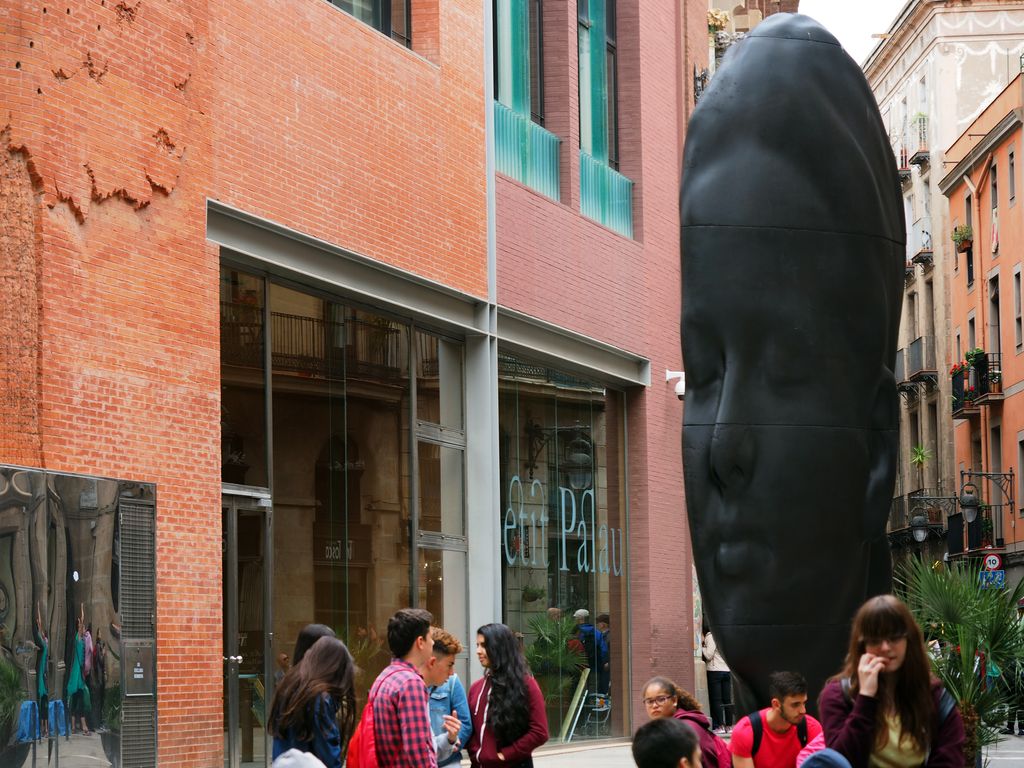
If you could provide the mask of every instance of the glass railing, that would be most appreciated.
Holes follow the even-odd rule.
[[[494,101],[495,129],[495,156],[496,170],[521,182],[552,199],[559,200],[559,147],[562,139],[533,122],[527,115],[519,114],[500,102]]]
[[[627,237],[633,237],[632,200],[633,182],[603,162],[580,150],[580,166],[581,212],[588,217]]]

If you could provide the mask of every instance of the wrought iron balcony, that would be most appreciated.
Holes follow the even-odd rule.
[[[909,159],[909,163],[921,167],[928,165],[930,161],[930,155],[928,147],[928,117],[922,114],[918,114],[911,122],[910,132],[911,146],[914,146],[913,140],[916,139],[916,148]]]
[[[376,322],[347,318],[341,322],[284,313],[272,312],[271,316],[272,364],[275,370],[300,374],[312,377],[338,379],[349,377],[394,379],[402,377],[407,359],[407,344],[403,330],[386,320]],[[262,309],[254,306],[227,302],[221,302],[221,358],[226,365],[262,369],[264,365],[264,341]]]
[[[919,489],[903,496],[893,497],[887,528],[888,536],[891,546],[898,547],[914,543],[914,518],[919,516],[924,517],[926,538],[941,538],[946,528],[946,517],[955,509],[956,501],[955,497],[938,496],[932,491]]]
[[[1002,384],[1002,370],[1001,353],[987,353],[976,361],[974,367],[977,373],[977,394],[975,404],[989,406],[1000,403],[1003,399]]]
[[[951,375],[952,411],[953,418],[971,418],[980,415],[980,410],[976,403],[977,393],[977,372],[971,367],[955,369]]]
[[[914,340],[907,349],[907,378],[911,381],[937,381],[937,374],[934,349],[934,338],[930,336],[921,336]]]
[[[933,250],[931,232],[931,220],[929,216],[919,218],[908,231],[907,246],[907,253],[913,263],[922,265],[925,270],[929,269],[933,263]]]

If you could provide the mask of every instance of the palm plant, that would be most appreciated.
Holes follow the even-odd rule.
[[[913,559],[904,563],[897,572],[896,581],[902,588],[903,596],[927,638],[939,641],[941,651],[932,658],[934,672],[956,700],[963,719],[965,731],[965,765],[974,765],[980,748],[999,741],[997,722],[1008,703],[1003,686],[993,684],[993,673],[1009,669],[1012,663],[1024,660],[1024,626],[1018,621],[1016,605],[1024,595],[1024,581],[1012,589],[983,588],[977,567],[962,563],[930,566],[922,560]]]
[[[911,462],[917,469],[919,473],[919,488],[924,488],[923,473],[925,464],[933,458],[934,454],[930,449],[923,445],[919,444],[911,447]]]
[[[0,745],[6,744],[18,714],[21,701],[25,698],[21,686],[21,670],[11,662],[0,656]]]
[[[560,729],[575,686],[586,663],[582,649],[576,638],[575,622],[571,616],[555,620],[544,614],[532,618],[529,623],[535,638],[525,651],[526,660],[540,688],[546,704],[549,727],[554,734]]]

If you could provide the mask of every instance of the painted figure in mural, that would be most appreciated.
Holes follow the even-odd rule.
[[[860,69],[829,32],[805,15],[775,14],[732,48],[695,110],[687,131],[682,190],[683,346],[687,385],[684,425],[684,466],[692,543],[705,609],[720,649],[737,679],[739,704],[748,712],[768,701],[768,675],[778,669],[799,669],[809,681],[811,702],[843,657],[850,619],[866,597],[888,591],[892,575],[885,529],[896,469],[897,397],[893,372],[902,297],[905,230],[900,189],[891,148],[873,96]]]

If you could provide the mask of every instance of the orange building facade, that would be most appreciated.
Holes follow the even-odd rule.
[[[1024,522],[1021,518],[1024,442],[1024,328],[1022,324],[1022,256],[1024,240],[1019,163],[1022,135],[1020,111],[1024,78],[1017,76],[978,116],[976,120],[945,152],[952,167],[939,184],[948,199],[955,255],[946,280],[951,289],[951,370],[955,457],[961,496],[978,498],[977,518],[969,523],[970,503],[949,519],[948,544],[949,557],[1000,555],[1007,583],[1016,583],[1024,573]]]

